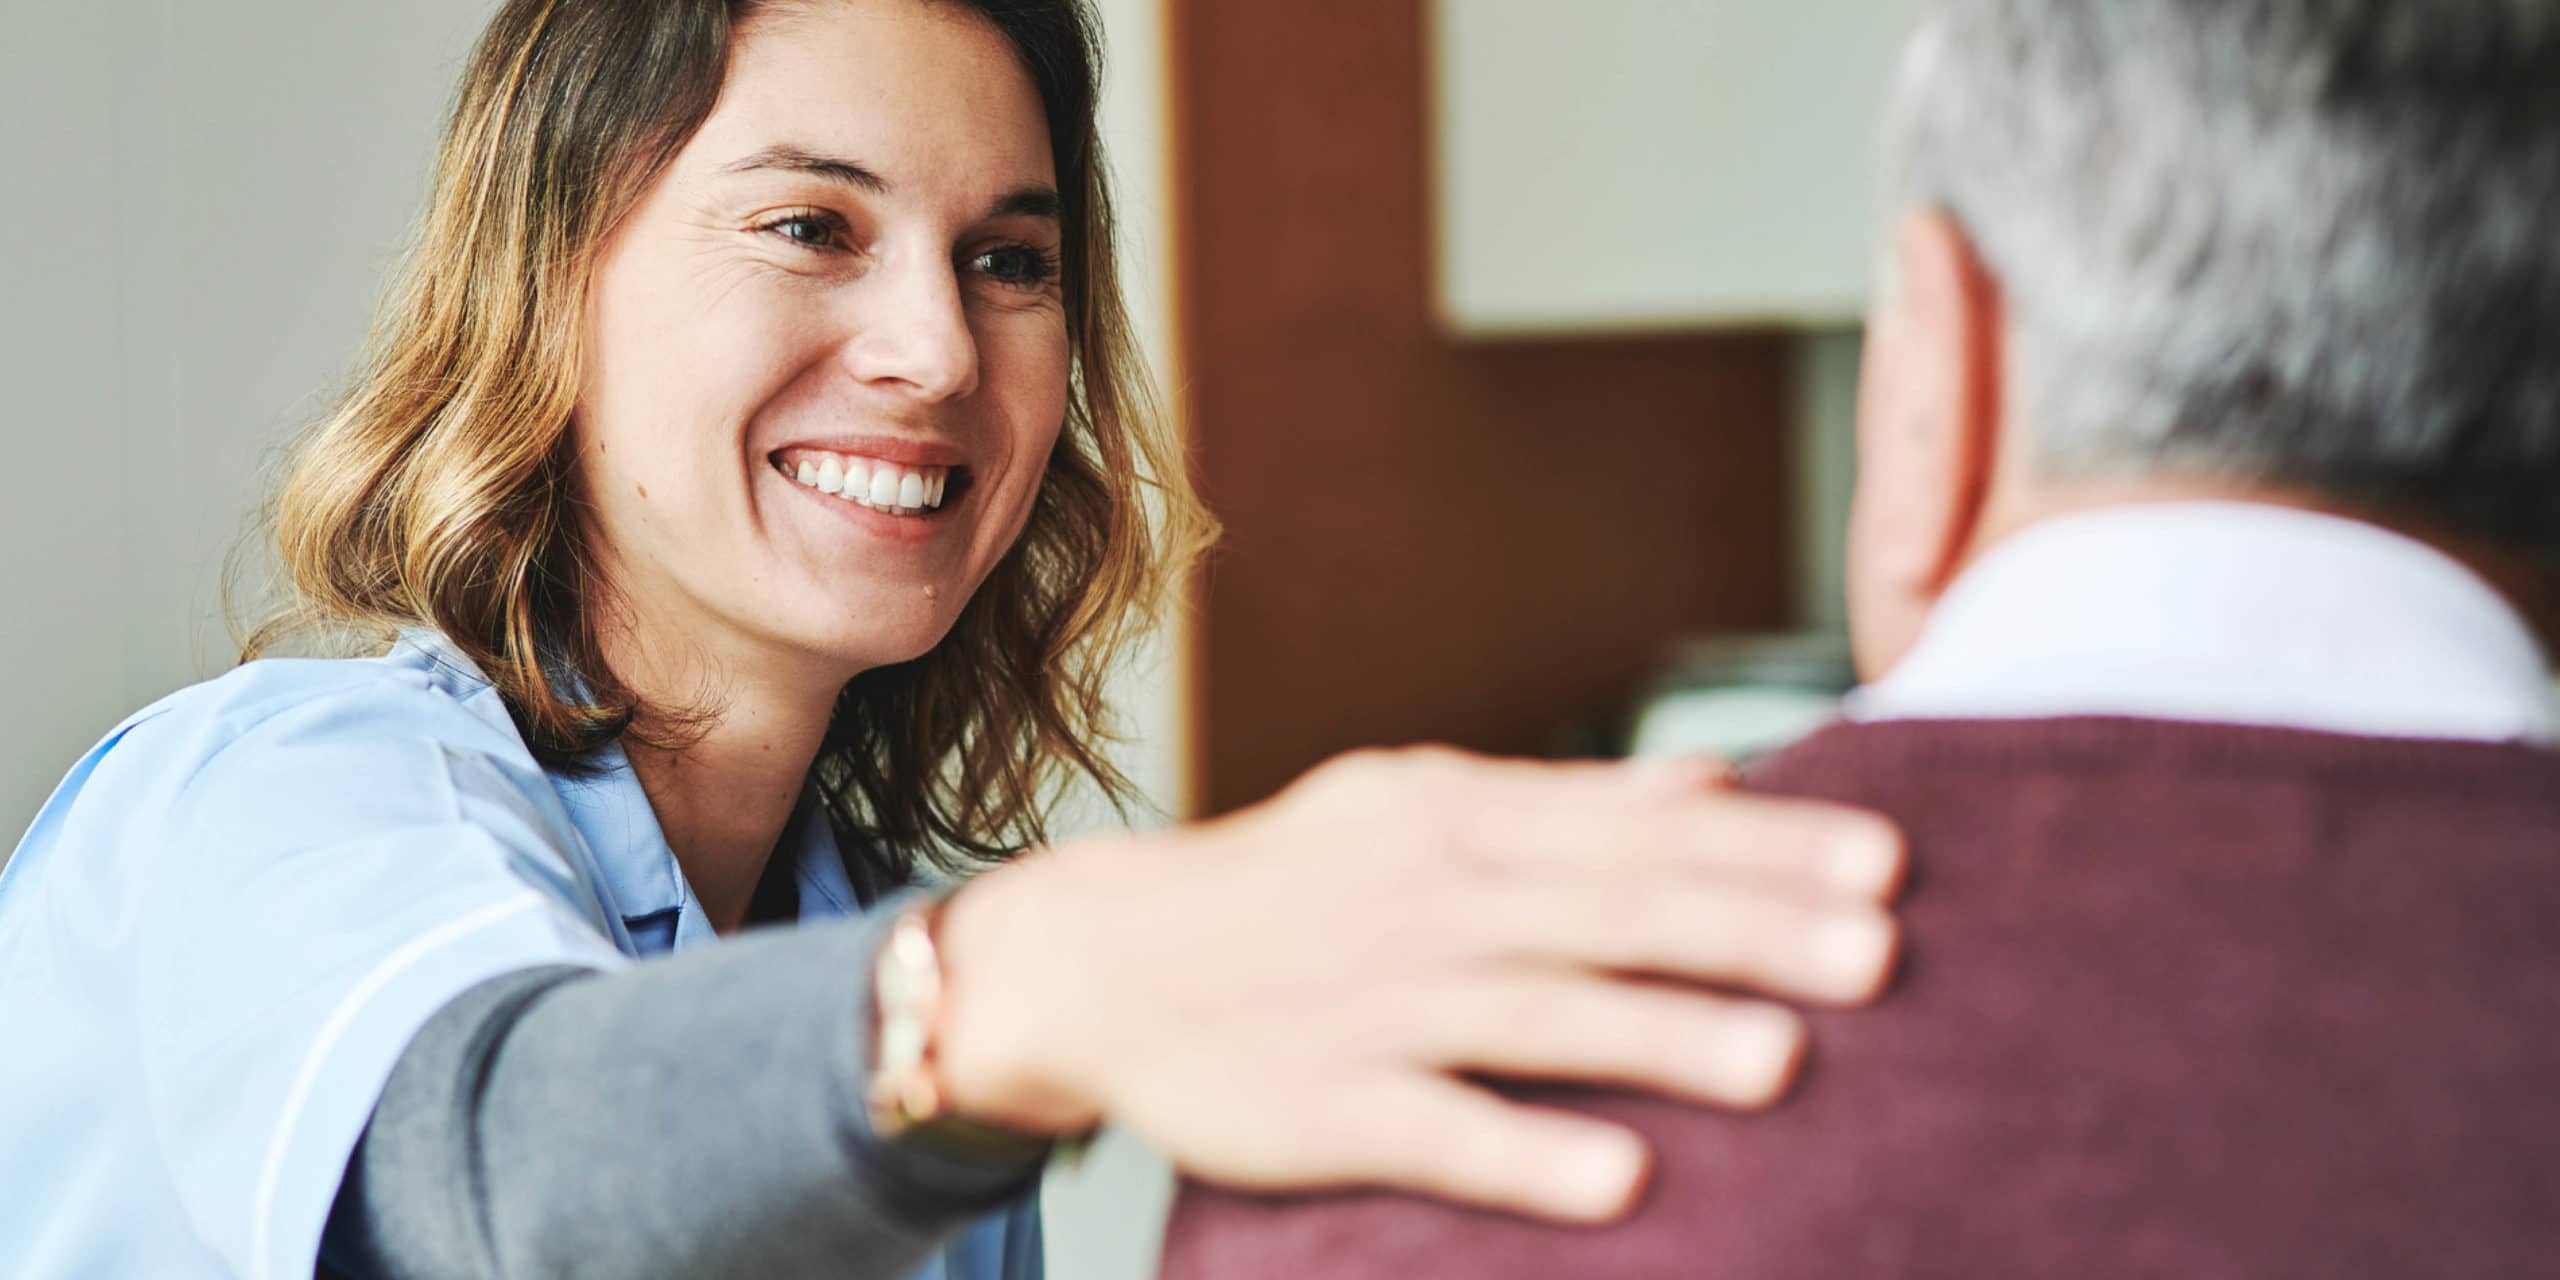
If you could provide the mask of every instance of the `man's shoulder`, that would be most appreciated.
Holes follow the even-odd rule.
[[[1654,1191],[1634,1221],[1600,1232],[1548,1227],[1377,1193],[1280,1202],[1192,1186],[1178,1204],[1166,1253],[1168,1277],[1661,1276],[1720,1271],[1750,1276],[2279,1273],[2337,1270],[2343,1259],[2444,1244],[2435,1225],[2492,1201],[2507,1205],[2560,1170],[2560,1116],[2527,1107],[2560,1064],[2550,973],[2560,947],[2547,922],[2560,907],[2560,753],[2521,746],[2409,741],[2163,721],[2062,719],[1842,724],[1754,764],[1752,787],[1873,807],[1902,823],[1913,842],[1912,887],[1899,906],[1911,956],[1891,997],[1873,1009],[1813,1012],[1817,1065],[1799,1093],[1765,1114],[1732,1117],[1632,1095],[1542,1097],[1646,1134],[1657,1157]],[[2482,1248],[2544,1249],[2549,1215],[2483,1210]],[[2471,1164],[2459,1180],[2382,1153],[2426,1149],[2462,1133]]]
[[[2380,797],[2452,792],[2560,806],[2560,750],[2529,744],[2371,737],[2289,728],[2100,716],[2024,719],[1842,721],[1753,763],[1744,775],[1751,790],[1891,808],[1905,805],[1982,807],[1984,786],[2101,791],[2199,786],[2304,789]]]

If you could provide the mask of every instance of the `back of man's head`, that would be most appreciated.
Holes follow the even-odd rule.
[[[1947,0],[1929,15],[1904,60],[1883,138],[1887,211],[1942,210],[1998,296],[1997,415],[2041,483],[2114,486],[2164,477],[2298,493],[2392,516],[2551,562],[2560,561],[2560,185],[2560,0]]]

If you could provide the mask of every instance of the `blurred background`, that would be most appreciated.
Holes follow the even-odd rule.
[[[1433,740],[1524,754],[1755,748],[1819,719],[1848,677],[1836,636],[1859,316],[1868,282],[1870,124],[1911,0],[1097,0],[1109,34],[1108,140],[1126,211],[1125,257],[1141,331],[1229,537],[1160,644],[1122,675],[1133,769],[1167,816],[1212,814],[1260,799],[1324,756],[1362,744]],[[14,712],[0,748],[0,849],[12,844],[70,762],[130,711],[229,665],[221,569],[240,547],[248,584],[264,579],[255,521],[285,443],[327,406],[361,343],[378,289],[417,215],[446,98],[493,0],[0,1],[0,173],[0,434],[12,456],[0,473],[0,698]],[[1166,1188],[1161,1167],[1116,1138],[1050,1184],[1053,1276],[1116,1280],[1149,1274]]]

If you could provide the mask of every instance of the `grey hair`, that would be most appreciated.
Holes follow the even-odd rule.
[[[1945,0],[1931,11],[1903,57],[1882,142],[1887,213],[1942,207],[1964,228],[2008,299],[2012,413],[2031,431],[2040,474],[2080,480],[2173,475],[2295,487],[2550,556],[2560,556],[2560,168],[2560,0]]]

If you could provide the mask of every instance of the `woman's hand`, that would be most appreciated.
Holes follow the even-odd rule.
[[[1860,1003],[1877,993],[1890,967],[1896,933],[1883,907],[1901,877],[1901,841],[1880,818],[1724,791],[1719,765],[1537,765],[1421,749],[1357,754],[1323,766],[1266,804],[1208,825],[1061,847],[984,876],[952,899],[941,928],[947,989],[940,1069],[955,1111],[1020,1130],[1065,1134],[1107,1119],[1142,1135],[1187,1173],[1264,1190],[1376,1184],[1564,1220],[1600,1220],[1625,1211],[1641,1184],[1648,1154],[1634,1134],[1592,1119],[1513,1103],[1466,1081],[1465,1075],[1619,1084],[1736,1108],[1764,1105],[1785,1089],[1803,1052],[1803,1024],[1785,1007],[1644,979],[1648,974],[1822,1003]]]

